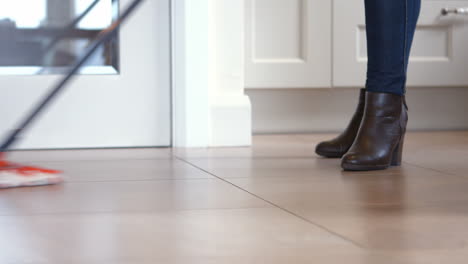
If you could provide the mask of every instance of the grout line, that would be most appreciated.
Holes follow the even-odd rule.
[[[159,161],[174,160],[173,156],[169,155],[171,156],[165,157],[156,157],[150,158],[152,157],[142,158],[120,158],[114,159],[110,158],[102,159],[85,159],[71,160],[73,159],[67,160],[21,160],[16,163],[26,163],[30,164],[35,163],[59,163],[80,162],[112,162],[133,161]]]
[[[103,180],[81,180],[83,181],[78,180],[74,180],[66,181],[60,185],[76,184],[85,183],[110,183],[131,182],[166,182],[189,181],[210,180],[214,180],[213,176],[209,178],[207,177],[203,177],[201,178],[163,178],[135,179],[129,179]],[[52,186],[54,185],[49,185]]]
[[[455,176],[459,176],[458,174],[442,171],[432,168],[423,166],[410,162],[403,162],[405,163],[411,166],[412,166],[423,169],[429,170],[443,174],[445,174]]]
[[[185,162],[190,165],[201,170],[226,183],[251,195],[263,201],[280,210],[296,217],[323,230],[332,235],[338,237],[351,244],[361,249],[365,249],[365,247],[357,242],[346,237],[329,229],[322,225],[316,223],[300,215],[278,205],[266,199],[247,190],[237,185],[206,170],[194,164],[179,157],[175,156],[175,158]]]
[[[219,157],[213,156],[186,156],[183,158],[188,159],[201,159],[222,160],[243,159],[250,160],[254,159],[257,160],[273,160],[278,159],[283,160],[287,159],[288,160],[298,159],[296,160],[305,159],[313,161],[314,157],[313,155],[310,156],[222,156],[224,157],[217,156]],[[174,157],[179,157],[178,154],[174,154]],[[321,159],[325,159],[326,161],[326,158],[318,158]]]

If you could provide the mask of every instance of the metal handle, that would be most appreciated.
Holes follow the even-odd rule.
[[[444,8],[441,10],[441,14],[445,16],[449,15],[450,14],[457,14],[468,15],[468,7],[463,7],[465,8]]]

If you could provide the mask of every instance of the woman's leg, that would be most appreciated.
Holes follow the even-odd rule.
[[[366,22],[368,45],[368,67],[365,102],[365,107],[359,130],[351,147],[342,159],[342,167],[346,170],[377,170],[400,165],[402,160],[402,152],[408,117],[405,96],[406,73],[411,46],[420,9],[420,0],[365,0],[366,12]]]
[[[351,164],[354,169],[360,169],[385,168],[393,157],[391,154],[399,140],[391,136],[385,137],[386,133],[393,133],[394,128],[387,126],[385,127],[371,117],[374,113],[368,113],[368,118],[364,118],[364,109],[366,104],[374,107],[368,107],[368,112],[377,111],[379,115],[385,115],[393,120],[402,119],[402,124],[406,124],[406,110],[400,112],[401,106],[404,102],[404,98],[398,98],[405,94],[406,72],[411,45],[420,9],[421,0],[365,0],[368,47],[368,69],[366,90],[362,89],[360,93],[358,106],[354,115],[345,131],[335,138],[318,144],[315,151],[319,155],[327,157],[341,157],[347,153],[352,152],[344,158],[344,164]],[[373,146],[373,149],[364,149],[361,145]],[[381,104],[378,108],[373,100]],[[399,130],[405,131],[406,125]],[[383,166],[375,166],[376,163],[385,165]],[[390,108],[383,112],[381,108]],[[376,142],[377,138],[384,142]],[[371,92],[382,94],[377,95]],[[362,127],[361,123],[366,123]],[[396,162],[399,157],[395,157]]]
[[[367,81],[366,85],[367,91],[391,93],[399,95],[405,95],[406,76],[409,56],[416,25],[420,12],[421,0],[365,0],[366,25],[367,37],[368,62]]]

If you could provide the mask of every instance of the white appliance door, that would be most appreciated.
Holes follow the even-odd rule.
[[[120,29],[119,42],[119,59],[120,69],[117,74],[97,75],[80,74],[67,86],[66,91],[61,94],[25,132],[21,140],[13,148],[18,149],[82,148],[167,146],[171,146],[170,59],[170,7],[169,0],[150,0],[144,2]],[[12,75],[0,75],[0,135],[2,140],[48,91],[54,83],[62,77],[61,75]],[[120,10],[129,4],[132,0],[119,0]]]

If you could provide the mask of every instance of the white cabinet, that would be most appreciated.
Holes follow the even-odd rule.
[[[246,87],[250,88],[345,87],[362,87],[365,83],[367,59],[365,32],[364,0],[246,0]],[[442,8],[468,7],[468,0],[423,0],[422,10],[413,46],[408,79],[408,86],[468,86],[468,15],[457,15],[441,16]]]
[[[410,60],[408,80],[408,86],[468,86],[468,15],[457,15],[441,16],[441,10],[446,7],[453,8],[468,6],[468,1],[442,1],[423,1],[421,13],[415,37]],[[343,87],[352,86],[362,86],[365,82],[367,62],[364,4],[362,0],[334,0],[334,23],[333,34],[334,38],[333,49],[334,53],[333,60],[333,86]]]
[[[251,88],[315,87],[327,87],[331,85],[331,8],[332,4],[330,0],[246,0],[246,87]]]

